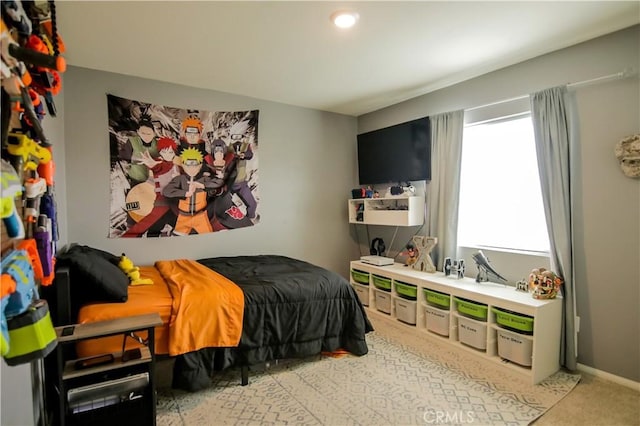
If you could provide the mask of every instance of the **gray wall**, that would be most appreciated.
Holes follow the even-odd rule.
[[[159,259],[188,258],[243,254],[281,254],[304,259],[346,275],[350,256],[347,242],[346,198],[355,176],[355,153],[352,149],[357,120],[352,117],[289,106],[245,97],[74,67],[65,72],[65,157],[68,241],[91,245],[115,253],[126,252],[137,264],[147,264]],[[260,222],[255,226],[236,230],[184,237],[137,239],[108,239],[109,203],[109,148],[106,93],[127,98],[174,107],[215,111],[227,111],[259,109],[259,164]]]
[[[70,67],[62,76],[64,90],[55,98],[58,114],[57,118],[47,117],[43,123],[47,135],[53,143],[56,166],[56,196],[60,235],[59,248],[68,243],[86,244],[116,253],[126,252],[137,264],[147,264],[159,259],[188,258],[242,254],[283,254],[309,261],[347,276],[351,248],[346,236],[348,232],[346,200],[350,189],[356,180],[354,141],[356,130],[356,118],[222,93],[74,67]],[[220,111],[260,109],[259,146],[260,223],[253,227],[204,235],[157,239],[108,239],[109,201],[109,145],[106,97],[107,93],[138,100],[176,107]],[[2,388],[1,421],[2,426],[24,426],[37,422],[40,395],[31,389],[32,375],[29,365],[10,367],[2,363],[0,370]],[[39,382],[33,378],[34,387]]]
[[[579,363],[634,381],[640,380],[640,180],[625,177],[619,168],[613,152],[615,144],[623,137],[640,132],[640,91],[638,74],[633,77],[577,88],[575,94],[580,120],[581,146],[576,154],[578,166],[575,177],[575,280],[577,299],[577,314],[582,318],[578,341]],[[630,69],[640,70],[640,25],[625,30],[543,56],[362,116],[358,118],[358,133],[394,124],[418,117],[477,106],[515,97],[560,84],[582,81]],[[497,271],[512,277],[519,277],[528,273],[530,263],[541,267],[541,258],[525,258],[503,253],[488,253]],[[469,250],[465,250],[466,264],[473,264]]]

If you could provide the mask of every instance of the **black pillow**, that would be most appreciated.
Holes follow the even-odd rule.
[[[127,302],[129,278],[117,265],[119,257],[104,251],[86,246],[75,245],[57,256],[57,263],[61,266],[68,266],[70,269],[72,304],[81,304],[91,302]]]

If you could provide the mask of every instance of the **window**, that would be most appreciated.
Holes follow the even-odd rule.
[[[544,214],[531,117],[528,113],[465,126],[463,137],[460,192],[458,246],[483,247],[540,252],[549,252],[549,243]]]

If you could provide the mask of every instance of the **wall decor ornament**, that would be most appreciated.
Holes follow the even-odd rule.
[[[640,134],[635,134],[624,138],[617,143],[614,150],[615,155],[618,160],[623,173],[627,176],[633,178],[640,178]]]
[[[164,237],[206,233],[252,226],[259,222],[258,165],[258,110],[222,112],[175,108],[107,95],[110,150],[110,211],[109,238]]]

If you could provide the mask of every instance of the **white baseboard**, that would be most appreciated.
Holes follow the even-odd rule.
[[[600,370],[578,363],[577,365],[577,369],[584,372],[592,375],[621,385],[629,388],[636,391],[640,391],[640,382],[637,382]]]

